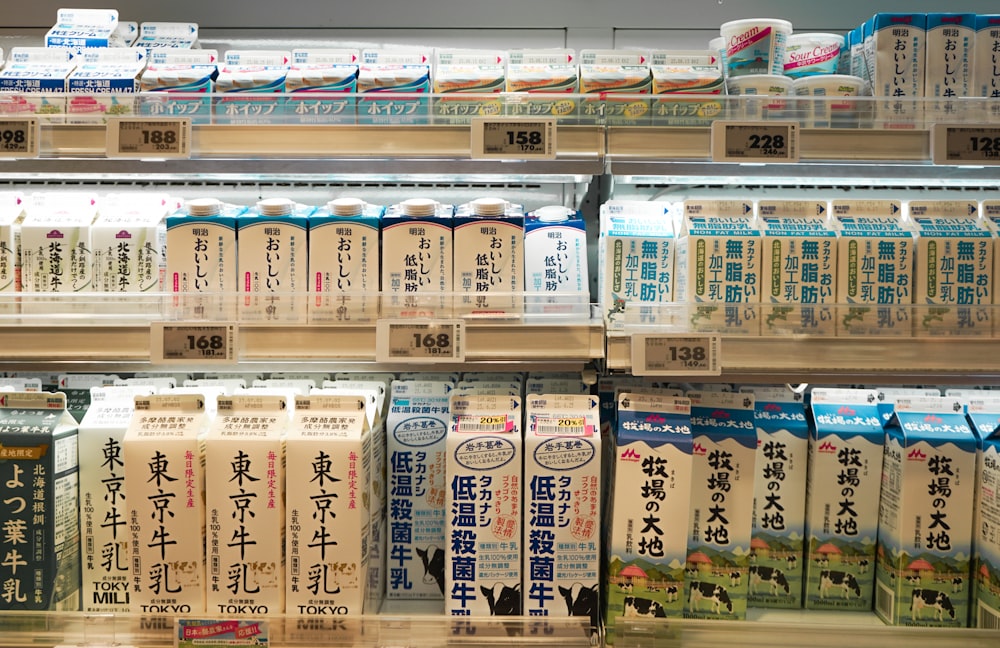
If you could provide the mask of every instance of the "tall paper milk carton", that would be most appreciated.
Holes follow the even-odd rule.
[[[524,269],[524,216],[522,207],[497,198],[480,198],[459,206],[456,211],[454,223],[453,267],[453,285],[457,295],[455,305],[459,315],[484,315],[495,317],[523,313]]]
[[[155,194],[135,196],[128,194],[107,196],[102,202],[100,212],[92,227],[91,233],[94,267],[94,289],[100,292],[156,292],[160,290],[164,262],[163,245],[165,219],[172,204],[168,196]]]
[[[0,192],[0,293],[13,293],[21,290],[21,234],[20,227],[25,215],[25,197],[19,192]],[[11,310],[17,307],[13,304],[5,304],[4,310]]]
[[[430,199],[415,198],[390,206],[383,218],[381,284],[384,297],[382,306],[385,312],[398,316],[436,316],[452,302],[449,294],[453,289],[453,206],[442,204]]]
[[[930,13],[926,14],[925,92],[925,96],[930,97],[948,99],[971,96],[973,87],[976,26],[976,15],[971,13],[949,13]],[[931,104],[935,110],[946,114],[956,111],[955,107],[945,102]]]
[[[877,103],[877,123],[887,128],[901,128],[910,129],[919,127],[923,112],[923,105],[914,102],[925,97],[926,61],[926,15],[921,13],[876,13],[872,20],[872,35],[869,49],[871,56],[869,67],[872,72],[871,82],[874,96],[887,98]]]
[[[976,24],[973,83],[970,96],[993,98],[1000,98],[1000,14],[985,14],[976,16]],[[994,118],[1000,115],[1000,104],[996,102],[989,102],[990,116]]]
[[[970,625],[979,628],[995,629],[1000,628],[1000,399],[986,391],[982,396],[969,398],[967,407],[969,421],[979,440],[979,450],[977,455],[976,500],[974,526],[974,558],[969,580],[971,598]]]
[[[97,216],[96,196],[84,193],[75,194],[36,194],[31,197],[32,202],[21,225],[22,288],[24,292],[73,293],[93,290],[93,262],[91,228]]]
[[[585,314],[589,312],[589,284],[586,225],[581,213],[576,210],[556,205],[540,207],[526,215],[524,229],[525,280],[526,308],[528,313]]]
[[[239,314],[241,321],[276,323],[304,323],[306,319],[306,298],[299,293],[305,292],[308,274],[308,247],[307,243],[308,217],[313,209],[287,199],[273,198],[259,201],[255,209],[240,216],[237,222],[239,290],[241,294]]]

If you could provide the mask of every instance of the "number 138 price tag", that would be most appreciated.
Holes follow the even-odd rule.
[[[464,337],[465,339],[464,321],[460,320],[378,320],[376,327],[376,361],[381,362],[432,363],[451,362],[462,362],[465,358]]]
[[[639,376],[681,376],[720,375],[719,349],[720,339],[718,335],[710,335],[693,337],[661,334],[634,334],[631,341],[632,374]]]
[[[762,163],[769,162],[790,163],[799,161],[798,124],[794,122],[732,122],[718,121],[713,123],[711,140],[712,158],[714,162],[733,162]]]

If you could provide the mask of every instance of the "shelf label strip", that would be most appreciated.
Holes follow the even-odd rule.
[[[556,142],[556,118],[532,119],[488,118],[474,118],[471,123],[471,157],[475,159],[515,159],[526,160],[555,159],[557,151]]]
[[[720,336],[716,334],[700,336],[688,336],[668,334],[634,334],[631,338],[631,358],[632,374],[638,376],[717,376],[721,374],[720,350]]]
[[[222,365],[235,364],[238,359],[238,326],[234,323],[176,323],[152,322],[151,328],[150,361],[154,364],[192,363]]]
[[[6,118],[0,119],[0,158],[37,158],[39,154],[39,121],[36,117],[29,118]]]
[[[190,118],[176,119],[130,119],[121,118],[109,120],[107,127],[107,138],[106,149],[108,157],[137,159],[150,158],[179,158],[186,159],[191,157],[192,126]]]
[[[931,158],[935,165],[1000,165],[1000,126],[995,126],[948,124],[933,124],[931,132]]]
[[[434,320],[382,319],[376,323],[376,361],[381,362],[425,363],[460,362],[465,361],[465,323],[461,320]]]
[[[770,162],[787,163],[799,162],[798,124],[794,122],[771,121],[755,122],[716,121],[712,124],[711,137],[711,152],[713,162],[762,163]]]

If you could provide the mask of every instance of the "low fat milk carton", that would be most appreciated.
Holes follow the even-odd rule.
[[[424,124],[429,122],[429,94],[431,90],[431,57],[428,51],[420,49],[366,49],[361,52],[362,59],[357,84],[358,124]]]
[[[524,613],[529,616],[554,617],[568,616],[590,618],[592,633],[599,633],[601,607],[599,602],[602,523],[601,512],[601,450],[597,398],[592,396],[529,395],[527,399],[524,450],[524,564],[523,569]]]
[[[976,15],[975,49],[973,57],[974,67],[972,88],[969,96],[992,98],[1000,98],[1000,14]],[[996,102],[989,102],[989,109],[991,117],[995,118],[1000,116],[1000,105]]]
[[[684,595],[684,616],[688,618],[721,619],[746,619],[749,579],[757,435],[754,423],[754,395],[749,393],[688,392],[691,403],[691,429],[693,448],[691,501]]]
[[[285,199],[276,198],[259,201],[255,209],[240,216],[237,222],[239,289],[241,293],[240,304],[240,320],[277,323],[305,322],[307,318],[305,293],[308,274],[308,217],[312,209]]]
[[[127,516],[132,563],[131,582],[132,611],[147,614],[197,614],[206,612],[206,566],[203,539],[205,528],[204,499],[205,478],[203,460],[202,436],[207,425],[204,396],[196,395],[172,395],[135,396],[135,410],[123,440]]]
[[[293,123],[310,124],[354,124],[356,116],[356,94],[359,65],[359,51],[350,49],[294,49],[292,53],[291,67],[286,78],[287,112],[292,118]]]
[[[225,54],[215,85],[216,92],[223,96],[218,97],[214,105],[214,122],[220,124],[252,125],[282,123],[284,119],[286,80],[291,60],[291,53],[287,51],[267,50],[229,50]]]
[[[514,116],[563,117],[577,114],[578,108],[576,94],[579,90],[578,67],[575,50],[554,48],[550,49],[522,49],[509,51],[506,75],[506,93],[523,93],[527,95],[507,102],[507,114]]]
[[[897,398],[893,418],[887,426],[883,459],[876,571],[875,613],[888,624],[945,627],[968,627],[969,589],[963,585],[969,576],[973,547],[973,522],[976,485],[977,440],[966,420],[960,398],[940,397]]]
[[[211,122],[212,100],[209,94],[213,91],[218,72],[219,59],[217,50],[205,49],[188,50],[182,49],[157,49],[148,54],[148,63],[140,78],[141,95],[137,99],[136,112],[142,115],[169,117],[190,117],[193,124],[206,124]]]
[[[409,199],[389,207],[383,219],[381,284],[384,297],[383,309],[397,316],[438,315],[450,304],[453,287],[453,206],[442,204],[430,199]]]
[[[948,13],[927,13],[926,18],[926,32],[925,77],[924,84],[926,96],[947,99],[972,96],[973,82],[976,27],[976,15],[971,13]],[[935,103],[931,105],[946,114],[954,112],[957,108],[951,103]]]
[[[957,200],[953,201],[909,201],[909,219],[917,231],[916,277],[915,304],[928,307],[915,313],[915,335],[939,335],[992,336],[992,318],[995,236],[980,218],[976,201]]]
[[[583,117],[598,119],[603,123],[628,126],[645,125],[649,123],[650,113],[650,100],[634,95],[649,95],[652,81],[648,54],[643,51],[613,50],[584,50],[580,52],[579,91],[581,95],[598,95],[598,98],[582,97],[580,111]]]
[[[459,206],[455,212],[453,242],[453,285],[457,293],[456,308],[458,314],[500,317],[523,313],[524,269],[524,215],[522,207],[497,198],[480,198]]]
[[[680,617],[683,611],[685,572],[693,463],[689,399],[681,397],[641,394],[624,391],[617,396],[617,422],[613,443],[607,444],[613,469],[607,514],[606,567],[607,578],[603,600],[608,643],[614,643],[615,628],[621,617]]]
[[[539,208],[526,215],[524,226],[525,292],[526,310],[530,313],[586,314],[590,303],[586,225],[581,213],[572,209],[554,205]]]
[[[895,200],[848,200],[833,200],[831,207],[831,216],[839,236],[837,287],[837,304],[843,304],[837,316],[837,335],[877,335],[912,336],[910,313],[913,296],[916,243],[913,232],[902,225],[900,202]]]
[[[877,406],[877,394],[874,390],[818,389],[811,391],[812,426],[810,430],[807,494],[807,547],[803,596],[805,609],[871,611],[874,599],[874,580],[879,504],[874,494],[879,491],[882,474],[884,434]]]
[[[119,23],[119,12],[113,9],[80,9],[71,8],[58,10],[55,24],[50,28],[45,37],[45,48],[64,48],[77,52],[90,48],[108,48],[113,46],[112,37]]]
[[[34,610],[76,611],[80,609],[80,583],[81,571],[79,511],[78,431],[77,424],[65,409],[64,394],[16,392],[0,393],[0,477],[4,484],[2,504],[5,533],[4,561],[0,566],[0,576],[5,584],[0,599],[0,609],[24,611]]]
[[[979,439],[979,449],[977,457],[976,500],[974,526],[974,558],[969,578],[971,601],[970,626],[995,630],[1000,627],[1000,398],[986,394],[968,399],[968,418]],[[964,583],[955,581],[955,587],[962,587]]]
[[[871,56],[870,68],[872,75],[871,82],[874,96],[887,98],[877,103],[876,120],[882,127],[911,129],[920,126],[924,106],[914,101],[925,97],[926,63],[926,15],[921,13],[876,13],[872,19]]]
[[[67,122],[85,124],[104,123],[110,118],[131,116],[135,114],[135,96],[140,90],[140,75],[146,64],[146,51],[141,49],[123,47],[119,48],[89,48],[76,56],[77,66],[67,79]]]
[[[94,290],[93,281],[93,251],[91,235],[92,225],[97,216],[96,198],[88,194],[78,194],[48,197],[35,194],[21,226],[22,291],[27,292],[74,293]]]
[[[452,616],[520,616],[524,607],[522,580],[523,479],[522,466],[521,399],[514,397],[454,396],[450,399],[451,421],[447,437],[445,521],[446,546],[445,559],[445,613]]]
[[[434,101],[434,123],[457,124],[468,124],[473,117],[496,116],[503,114],[504,108],[498,95],[505,90],[506,51],[498,50],[473,50],[439,49],[435,52],[433,88],[434,94],[451,96],[437,96]]]
[[[801,608],[803,590],[806,495],[808,452],[808,426],[802,394],[794,392],[785,387],[756,386],[740,389],[755,395],[754,417],[757,434],[757,443],[754,485],[753,522],[748,579],[748,605],[752,607],[775,608]]]
[[[725,77],[722,57],[715,50],[677,50],[673,51],[655,51],[651,53],[651,92],[653,96],[651,103],[651,123],[655,125],[676,126],[706,126],[723,114],[724,106],[723,100],[703,95],[721,96],[726,94]],[[699,95],[693,98],[684,95]]]
[[[67,79],[76,66],[70,50],[65,48],[16,47],[11,49],[7,63],[0,71],[0,93],[4,100],[4,112],[19,116],[38,116],[43,123],[61,123],[65,120]]]
[[[287,402],[280,396],[244,396],[221,396],[217,402],[217,413],[205,437],[206,513],[208,533],[206,537],[207,577],[207,611],[220,615],[245,614],[263,616],[284,612],[285,582],[284,543],[285,520],[284,501],[284,453],[282,437],[288,426]]]
[[[94,288],[99,292],[135,293],[159,292],[161,284],[161,268],[165,263],[163,248],[165,220],[172,203],[167,196],[154,194],[137,196],[124,194],[116,196],[107,196],[101,203],[101,210],[91,229],[94,267]]]

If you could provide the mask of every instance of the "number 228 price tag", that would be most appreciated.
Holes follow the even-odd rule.
[[[799,161],[798,124],[794,122],[765,121],[761,122],[737,122],[717,121],[712,124],[711,140],[712,160],[718,162],[764,163],[768,162],[791,163]]]
[[[477,118],[471,122],[471,157],[476,158],[533,159],[555,159],[557,151],[556,146],[556,120],[551,118],[526,120],[506,118]]]
[[[167,363],[232,364],[237,361],[237,342],[238,326],[231,323],[187,323],[153,322],[151,328],[150,361],[154,364]]]
[[[106,152],[108,157],[127,158],[191,158],[191,119],[115,119],[108,122]]]
[[[639,376],[678,376],[721,375],[721,368],[719,357],[720,337],[716,335],[696,336],[679,336],[664,334],[634,334],[631,339],[632,374]]]
[[[462,362],[465,358],[465,339],[464,320],[431,320],[387,319],[378,321],[376,325],[376,361],[383,362],[431,363],[452,362]]]

